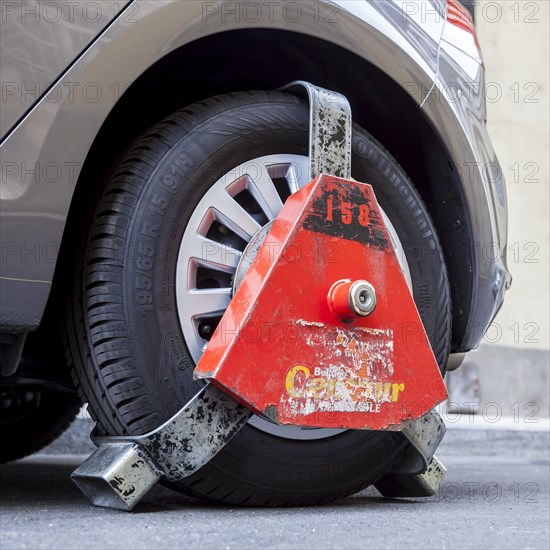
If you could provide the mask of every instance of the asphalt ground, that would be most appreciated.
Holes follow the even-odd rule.
[[[549,525],[549,479],[550,467],[547,450],[543,447],[531,452],[518,446],[512,431],[495,433],[501,444],[509,439],[510,453],[493,453],[494,446],[488,445],[488,454],[467,451],[476,447],[469,442],[460,450],[460,438],[437,454],[449,471],[436,497],[421,499],[384,499],[372,488],[339,502],[323,507],[278,509],[232,508],[196,502],[160,486],[155,487],[132,513],[100,509],[89,504],[69,478],[70,473],[84,459],[82,455],[41,454],[0,467],[0,549],[81,549],[96,548],[131,549],[154,548],[270,549],[454,548],[461,549],[550,548]]]

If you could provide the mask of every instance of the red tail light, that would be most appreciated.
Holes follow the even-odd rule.
[[[447,0],[447,22],[468,33],[472,37],[480,59],[482,60],[481,50],[476,31],[474,22],[470,13],[458,0]]]
[[[447,0],[447,21],[452,24],[457,26],[475,36],[476,34],[474,23],[472,17],[468,11],[461,3],[456,0]]]

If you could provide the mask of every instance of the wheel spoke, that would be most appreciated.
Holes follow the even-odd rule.
[[[254,179],[250,178],[250,182],[251,182],[249,190],[260,206],[268,218],[270,220],[271,220],[277,217],[283,205],[280,197],[275,187],[274,183],[265,167],[263,166],[259,177]]]
[[[231,288],[219,288],[221,289],[197,290],[192,290],[187,292],[184,297],[186,310],[192,317],[197,318],[208,317],[223,313],[229,304],[231,295]]]
[[[204,349],[205,341],[199,334],[198,327],[202,321],[210,317],[220,317],[229,304],[231,293],[228,274],[234,274],[243,253],[232,247],[242,245],[241,239],[247,242],[262,228],[260,222],[263,217],[251,214],[233,198],[245,190],[249,192],[267,217],[272,220],[278,215],[282,206],[279,184],[285,182],[292,194],[308,183],[309,158],[298,155],[270,155],[239,166],[219,179],[207,192],[195,209],[187,225],[180,247],[176,277],[176,288],[178,312],[183,333],[193,359],[198,362]],[[219,281],[223,288],[209,288],[208,278]],[[226,232],[222,229],[209,233],[217,222],[231,231]],[[218,271],[220,275],[205,272],[201,274],[203,268]],[[232,245],[221,244],[226,239]]]
[[[196,259],[199,264],[215,269],[231,273],[235,272],[240,259],[242,255],[241,251],[209,239],[199,234],[194,234],[186,243],[185,251],[189,258]]]
[[[260,225],[255,219],[230,196],[224,192],[225,196],[220,200],[214,202],[214,208],[221,222],[242,238],[248,241],[252,238],[255,233],[261,229]]]
[[[291,194],[299,190],[301,186],[299,180],[296,168],[293,164],[289,164],[287,175],[287,180]]]

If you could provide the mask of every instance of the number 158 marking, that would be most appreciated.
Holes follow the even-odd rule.
[[[351,202],[340,201],[339,208],[342,223],[348,225],[352,224],[354,217],[354,206]],[[360,225],[365,227],[369,225],[370,208],[365,204],[358,205],[358,211],[357,220]],[[327,200],[327,215],[326,219],[330,222],[334,221],[334,198],[330,196]]]

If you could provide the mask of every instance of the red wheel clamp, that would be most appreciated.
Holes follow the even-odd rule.
[[[173,482],[185,478],[209,461],[242,428],[253,412],[279,424],[307,427],[401,431],[410,444],[405,458],[392,473],[375,485],[385,496],[424,496],[434,494],[446,470],[433,455],[446,430],[434,407],[447,398],[445,386],[371,186],[350,180],[351,117],[348,104],[343,96],[303,83],[294,83],[290,90],[300,87],[308,92],[311,110],[311,174],[329,171],[334,175],[322,174],[287,200],[276,220],[257,236],[255,258],[237,269],[234,295],[195,371],[194,377],[210,381],[178,414],[154,431],[141,436],[107,437],[96,441],[100,447],[71,475],[79,487],[97,505],[130,510],[162,476]]]

